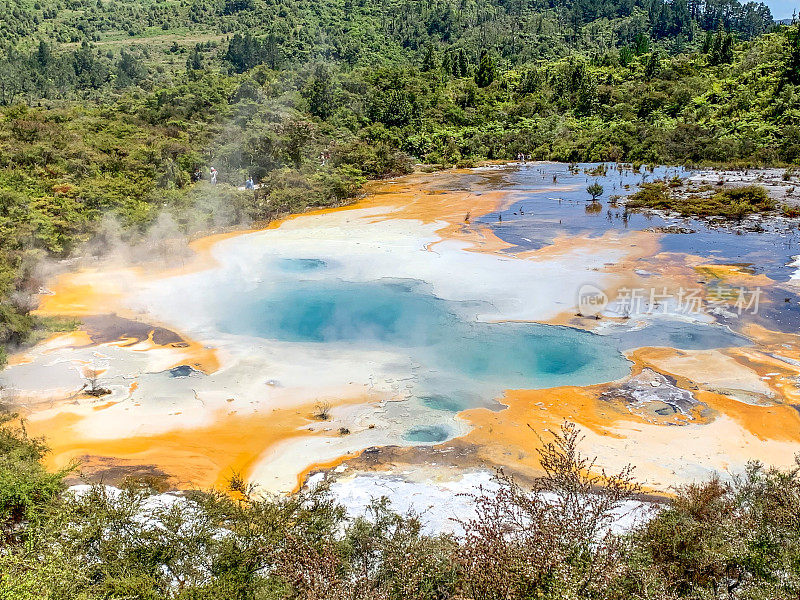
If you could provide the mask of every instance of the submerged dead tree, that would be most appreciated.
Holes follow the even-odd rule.
[[[94,364],[83,369],[83,377],[85,382],[82,388],[83,392],[90,396],[98,397],[110,394],[111,390],[102,386],[101,383],[101,377],[106,369],[98,368]]]

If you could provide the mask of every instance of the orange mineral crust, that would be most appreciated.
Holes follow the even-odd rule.
[[[800,445],[800,412],[772,389],[759,375],[763,367],[754,370],[742,357],[753,350],[730,349],[726,351],[682,351],[669,348],[644,348],[630,353],[633,376],[647,369],[673,378],[679,388],[691,391],[697,404],[687,415],[675,415],[670,418],[652,418],[641,401],[626,401],[610,391],[623,382],[581,388],[567,387],[542,390],[508,390],[501,401],[508,408],[495,412],[485,409],[468,410],[460,414],[473,428],[462,440],[476,448],[479,461],[509,467],[523,474],[536,475],[538,471],[537,449],[549,431],[555,431],[565,420],[577,423],[588,438],[585,447],[598,456],[600,467],[619,468],[629,463],[637,466],[637,474],[656,489],[691,480],[697,469],[739,469],[750,459],[758,459],[770,464],[788,466]]]
[[[126,268],[110,272],[96,269],[87,269],[62,274],[50,286],[51,293],[39,296],[39,304],[35,314],[44,315],[56,315],[83,316],[119,310],[126,287],[139,276],[135,268]]]
[[[359,209],[376,209],[367,222],[402,219],[418,221],[424,224],[438,224],[437,233],[442,239],[456,239],[468,242],[474,251],[497,252],[511,247],[512,245],[498,238],[487,225],[473,223],[474,219],[505,208],[514,201],[513,193],[502,191],[477,192],[465,190],[457,191],[446,189],[451,176],[460,172],[456,170],[433,174],[412,174],[393,181],[370,182],[365,187],[366,195],[357,202],[346,206],[313,210],[273,221],[267,225],[268,229],[278,228],[285,222],[308,216],[315,216]],[[435,242],[427,248],[431,249],[439,242]]]
[[[694,267],[698,274],[702,275],[725,284],[736,287],[749,287],[768,286],[776,283],[764,274],[755,274],[750,265],[734,264],[699,264]]]
[[[56,334],[43,341],[37,348],[45,354],[71,349],[93,347],[100,347],[105,344],[123,347],[135,352],[147,352],[155,349],[168,353],[171,357],[171,362],[167,368],[183,365],[189,365],[193,368],[204,373],[212,373],[220,369],[220,362],[216,350],[180,334],[174,334],[177,339],[163,343],[159,343],[154,340],[155,328],[150,329],[149,324],[141,324],[147,332],[146,338],[140,339],[134,336],[123,335],[111,341],[104,341],[100,343],[92,337],[91,333],[85,330]],[[30,352],[19,352],[11,357],[9,365],[30,364],[33,360]]]
[[[288,408],[267,409],[241,414],[234,410],[220,410],[211,416],[209,425],[194,427],[181,427],[181,413],[175,413],[164,418],[174,420],[175,426],[166,432],[113,439],[95,438],[81,427],[85,418],[81,413],[66,409],[47,419],[26,419],[26,426],[30,434],[46,436],[51,451],[46,458],[50,468],[62,468],[86,458],[89,465],[100,457],[118,460],[119,464],[153,466],[168,474],[178,488],[223,488],[234,473],[248,479],[254,466],[263,455],[282,442],[305,436],[326,436],[322,431],[309,431],[309,426],[316,422],[313,416],[314,407],[309,404]],[[299,478],[316,467],[313,457],[297,457],[297,474]],[[109,410],[116,403],[104,403],[92,407],[93,411]],[[364,398],[339,401],[338,406],[363,403]],[[345,453],[342,459],[355,455]]]
[[[217,353],[213,348],[209,348],[198,342],[181,335],[181,341],[162,345],[154,342],[152,331],[147,340],[130,344],[130,348],[137,352],[145,352],[159,348],[169,351],[173,358],[173,362],[168,368],[172,368],[181,365],[189,365],[197,370],[208,374],[217,371],[220,367],[220,361]],[[125,345],[125,340],[121,340],[120,344]]]
[[[508,407],[497,412],[486,409],[474,409],[463,412],[459,415],[474,427],[462,440],[477,448],[476,462],[486,462],[499,466],[513,467],[515,471],[528,476],[536,476],[540,474],[538,450],[542,442],[550,439],[549,433],[557,431],[565,420],[579,424],[586,434],[592,434],[592,439],[603,438],[615,441],[615,446],[624,444],[626,437],[624,430],[643,426],[643,421],[617,404],[598,400],[600,388],[565,387],[545,390],[508,390],[500,401]],[[593,451],[598,447],[594,441],[591,445]]]

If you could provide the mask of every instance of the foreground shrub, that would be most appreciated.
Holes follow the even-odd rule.
[[[387,498],[375,500],[364,515],[353,519],[320,487],[289,496],[267,496],[237,479],[235,490],[187,493],[182,496],[154,496],[139,485],[120,490],[97,485],[77,493],[62,494],[64,473],[50,474],[39,463],[46,449],[7,419],[0,435],[0,501],[5,532],[0,541],[0,598],[27,600],[97,599],[390,600],[558,600],[797,599],[800,586],[800,466],[786,472],[752,463],[744,474],[727,482],[717,477],[678,489],[674,498],[643,523],[628,531],[614,531],[617,518],[640,489],[628,468],[610,476],[577,450],[581,437],[575,425],[567,424],[540,448],[542,474],[528,490],[501,473],[492,487],[475,496],[475,517],[460,520],[461,535],[426,534],[419,516],[393,513]]]
[[[565,424],[560,432],[540,450],[541,466],[545,474],[535,481],[532,491],[526,492],[510,478],[501,476],[497,492],[476,497],[477,517],[462,523],[466,534],[458,549],[458,558],[463,570],[462,583],[468,597],[477,599],[568,598],[604,597],[605,592],[626,570],[626,540],[612,532],[611,527],[616,518],[616,511],[639,490],[628,467],[610,476],[602,470],[597,474],[596,463],[578,453],[580,435],[574,424]]]
[[[787,473],[751,462],[745,474],[726,483],[717,477],[681,488],[669,508],[663,511],[640,532],[638,541],[646,551],[667,591],[672,597],[711,598],[797,598],[800,590],[800,466]]]

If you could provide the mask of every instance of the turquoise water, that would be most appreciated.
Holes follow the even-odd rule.
[[[328,263],[322,259],[314,258],[287,258],[277,261],[277,265],[280,270],[289,273],[304,273],[321,270],[327,267]]]
[[[448,302],[426,293],[424,283],[411,281],[388,281],[357,283],[334,280],[294,280],[258,288],[247,294],[233,294],[221,300],[226,309],[215,312],[220,316],[217,326],[222,332],[285,341],[381,349],[402,353],[423,367],[419,376],[423,403],[437,402],[430,398],[446,398],[451,407],[467,407],[479,404],[470,392],[492,387],[495,395],[507,388],[540,388],[564,385],[586,385],[620,378],[628,372],[628,362],[608,340],[594,334],[569,328],[537,324],[483,323],[472,320],[481,305]],[[479,394],[485,403],[485,393]]]
[[[284,281],[280,286],[259,289],[234,301],[234,309],[227,313],[219,323],[222,330],[229,333],[252,335],[284,341],[330,343],[343,342],[378,343],[402,347],[431,346],[456,319],[435,298],[415,293],[410,284],[400,282],[380,283],[354,283],[306,281]]]
[[[451,434],[448,428],[438,425],[424,426],[413,427],[403,436],[406,440],[419,443],[438,443],[447,440]]]
[[[463,403],[459,402],[452,398],[441,395],[430,395],[420,397],[420,400],[423,405],[434,410],[457,413],[467,408]]]
[[[683,349],[704,349],[745,345],[749,341],[723,327],[656,320],[647,329],[599,335],[566,327],[531,323],[488,323],[476,321],[474,316],[489,307],[479,303],[448,302],[431,294],[423,282],[411,280],[385,280],[363,283],[347,282],[330,277],[312,280],[296,276],[272,281],[244,294],[236,293],[237,285],[219,285],[217,328],[226,333],[289,342],[324,345],[346,351],[350,349],[391,351],[406,365],[415,365],[412,392],[420,405],[443,416],[478,406],[497,407],[495,400],[506,389],[539,389],[569,385],[582,386],[615,380],[629,374],[629,364],[620,351],[641,346],[667,346]]]

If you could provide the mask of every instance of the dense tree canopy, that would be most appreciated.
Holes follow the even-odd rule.
[[[292,67],[312,61],[331,61],[357,66],[430,60],[433,51],[457,52],[477,65],[484,50],[512,65],[578,52],[593,55],[628,46],[640,47],[642,39],[652,39],[674,53],[698,46],[699,33],[721,28],[746,41],[764,33],[772,26],[771,14],[765,4],[732,0],[613,0],[515,0],[509,3],[496,0],[393,0],[389,2],[340,0],[278,2],[271,0],[199,0],[176,2],[165,0],[106,2],[90,0],[41,0],[33,4],[19,0],[2,0],[3,20],[0,24],[0,54],[6,87],[12,88],[0,100],[9,104],[17,93],[61,97],[96,89],[120,75],[115,68],[120,47],[127,40],[156,41],[174,32],[192,31],[205,40],[202,48],[224,58],[226,66],[238,74],[262,63],[273,69]],[[143,56],[129,54],[122,68],[124,84],[146,80],[149,73],[132,64],[133,60],[170,64],[167,44],[142,45]],[[36,46],[41,43],[68,47],[66,55],[53,62],[48,49],[41,55]],[[105,51],[93,53],[84,44],[98,43]],[[39,60],[27,60],[34,51]]]

